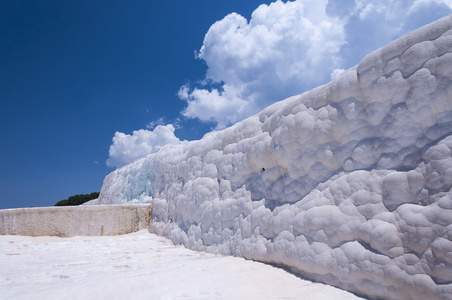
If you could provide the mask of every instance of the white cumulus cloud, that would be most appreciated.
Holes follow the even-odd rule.
[[[337,68],[340,61],[338,53],[345,40],[342,21],[335,17],[328,17],[325,11],[327,0],[299,0],[285,3],[277,1],[268,5],[261,5],[253,12],[250,21],[233,12],[211,26],[204,39],[203,45],[197,54],[197,58],[204,60],[208,67],[206,82],[223,83],[221,88],[205,86],[192,88],[186,85],[180,89],[179,96],[189,104],[183,112],[184,116],[205,121],[216,121],[219,129],[257,112],[273,102],[315,86],[320,82],[328,81],[333,70]]]
[[[177,144],[181,142],[174,134],[175,128],[171,123],[167,125],[157,125],[152,131],[143,129],[135,131],[131,135],[120,132],[116,132],[113,138],[113,143],[110,147],[109,152],[109,157],[107,161],[107,166],[112,167],[121,167],[137,159],[145,156],[148,154],[159,151],[162,146],[169,144]]]
[[[203,44],[195,57],[205,61],[208,68],[206,75],[201,84],[186,84],[179,90],[179,97],[187,103],[187,107],[182,113],[185,117],[214,122],[218,128],[223,128],[255,113],[272,103],[313,88],[328,81],[342,70],[351,67],[370,52],[384,45],[404,33],[451,13],[452,0],[384,0],[380,1],[362,0],[298,0],[284,2],[279,0],[268,5],[261,5],[253,12],[249,21],[245,17],[233,12],[212,25],[205,36]]]

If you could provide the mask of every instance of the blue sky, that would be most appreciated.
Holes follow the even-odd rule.
[[[384,1],[352,0],[243,1],[235,0],[99,1],[78,0],[52,1],[15,1],[0,1],[0,191],[0,208],[49,206],[72,195],[100,191],[104,177],[116,168],[148,153],[156,151],[165,144],[201,138],[207,132],[224,128],[253,114],[270,104],[327,82],[342,70],[354,66],[367,54],[407,32],[452,13],[452,0]]]

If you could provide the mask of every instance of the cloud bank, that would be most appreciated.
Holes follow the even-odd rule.
[[[142,129],[137,131],[133,131],[132,136],[121,132],[116,132],[113,138],[113,143],[110,147],[109,152],[109,157],[107,161],[107,166],[119,168],[137,159],[145,156],[148,154],[158,152],[160,148],[168,144],[177,144],[181,142],[174,134],[175,128],[172,124],[166,125],[158,125],[152,130],[148,130]]]
[[[353,66],[365,55],[407,32],[451,13],[452,1],[427,0],[407,1],[384,0],[378,2],[367,0],[297,0],[287,2],[277,1],[267,5],[261,5],[253,12],[249,21],[244,17],[234,12],[212,25],[205,36],[202,47],[196,54],[197,59],[204,60],[208,67],[204,80],[197,84],[186,84],[180,88],[179,97],[188,103],[182,116],[215,123],[218,130],[256,113],[272,103],[313,88],[337,76],[342,70]]]

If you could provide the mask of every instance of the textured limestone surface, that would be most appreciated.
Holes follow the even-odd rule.
[[[452,299],[452,15],[408,34],[367,56],[357,65],[326,85],[274,104],[260,113],[221,131],[209,133],[200,140],[177,146],[170,146],[113,172],[104,181],[99,203],[153,203],[153,215],[150,230],[192,249],[238,256],[261,261],[285,265],[305,277],[340,287],[371,298],[398,299]]]
[[[149,204],[142,205],[125,204],[127,205],[89,206],[48,207],[30,208],[24,208],[0,210],[0,235],[46,236],[58,236],[62,237],[79,236],[88,236],[119,235],[134,232],[148,227],[150,219],[151,208]]]

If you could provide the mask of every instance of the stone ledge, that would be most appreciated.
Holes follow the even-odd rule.
[[[121,235],[148,228],[151,214],[151,205],[147,204],[128,204],[124,205],[99,205],[54,207],[22,208],[0,210],[0,235],[48,236],[60,236],[60,237],[83,236]]]

